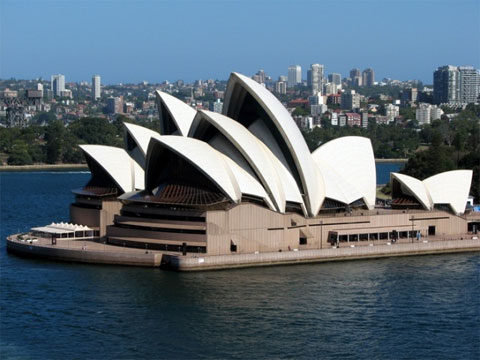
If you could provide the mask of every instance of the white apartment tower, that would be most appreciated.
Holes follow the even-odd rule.
[[[300,83],[301,83],[302,79],[302,73],[301,66],[299,65],[293,65],[288,67],[288,80],[287,84],[289,88],[291,88],[295,86]]]
[[[314,95],[318,93],[321,93],[323,89],[324,77],[324,66],[320,64],[316,63],[311,65],[310,74],[310,78],[312,90],[312,94]]]
[[[101,77],[98,75],[94,75],[92,78],[92,98],[94,101],[100,98],[101,96]]]
[[[477,69],[470,66],[461,66],[458,68],[460,73],[459,82],[459,91],[460,101],[464,104],[474,103],[478,103],[478,97],[480,93],[480,75]]]
[[[57,74],[59,75],[52,75],[51,78],[51,90],[54,96],[60,97],[62,92],[65,91],[65,76],[61,74]]]

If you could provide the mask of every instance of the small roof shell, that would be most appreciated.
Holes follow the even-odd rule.
[[[165,106],[167,110],[171,116],[176,126],[179,131],[180,135],[187,136],[192,122],[196,114],[196,110],[182,101],[171,95],[167,93],[163,92],[157,90],[156,92],[158,109],[160,113],[160,106]]]
[[[104,169],[123,192],[129,192],[138,189],[144,189],[144,171],[128,154],[124,149],[110,146],[98,145],[80,145],[81,150],[95,161],[98,165]]]

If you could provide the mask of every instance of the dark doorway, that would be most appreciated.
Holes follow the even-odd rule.
[[[431,234],[431,236],[435,235],[435,226],[429,226],[428,229],[428,233],[429,237]]]

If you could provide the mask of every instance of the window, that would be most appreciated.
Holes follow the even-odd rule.
[[[307,238],[305,237],[300,237],[299,240],[299,244],[302,245],[307,245]]]

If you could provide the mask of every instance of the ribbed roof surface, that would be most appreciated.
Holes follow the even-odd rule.
[[[160,100],[163,106],[165,106],[170,114],[176,126],[180,133],[180,135],[187,136],[192,122],[196,114],[196,110],[191,107],[185,103],[173,96],[167,93],[156,90],[157,100]]]
[[[144,189],[144,171],[128,154],[124,149],[109,146],[99,145],[80,145],[79,147],[95,161],[100,166],[105,170],[122,191],[129,192],[138,189]]]
[[[274,95],[263,86],[252,79],[238,73],[231,73],[227,90],[225,97],[224,113],[228,115],[228,107],[238,99],[232,97],[233,89],[236,83],[243,87],[247,92],[251,94],[269,116],[277,128],[287,146],[290,153],[295,163],[296,170],[300,178],[302,190],[305,195],[307,208],[310,215],[317,215],[325,196],[325,190],[322,176],[317,170],[306,143],[299,129],[286,109]]]
[[[376,173],[375,160],[371,144],[370,139],[356,136],[348,136],[335,139],[328,142],[321,146],[312,153],[313,158],[322,173],[324,177],[326,190],[326,197],[348,204],[350,204],[359,199],[363,199],[366,205],[371,209],[374,207],[376,198]]]

